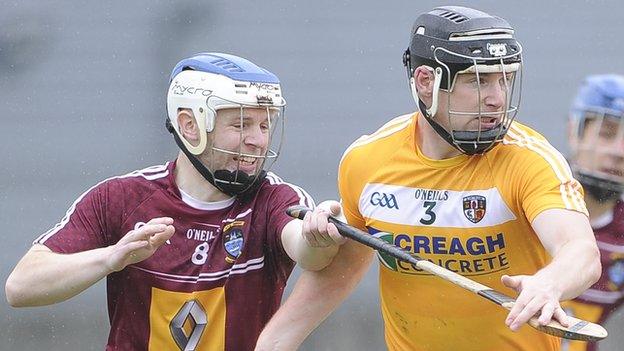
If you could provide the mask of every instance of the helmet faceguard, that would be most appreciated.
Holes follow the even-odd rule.
[[[570,134],[571,166],[576,178],[584,185],[587,191],[600,201],[609,200],[619,197],[624,190],[624,77],[616,75],[596,75],[587,77],[579,89],[570,114]]]
[[[281,94],[281,87],[276,76],[262,68],[244,59],[231,55],[215,53],[202,53],[179,62],[172,72],[167,100],[168,119],[167,128],[173,134],[175,141],[201,175],[222,192],[231,195],[244,195],[254,192],[280,153],[283,134],[285,101]],[[199,129],[199,140],[194,143],[189,142],[181,133],[178,124],[178,114],[183,108],[192,111]],[[239,131],[237,140],[233,141],[230,135],[226,146],[219,143],[219,127],[222,116],[228,110],[231,127]],[[247,138],[254,133],[266,141],[264,147],[251,147],[245,146]],[[238,116],[231,117],[234,111]],[[231,159],[236,165],[232,166]]]
[[[218,144],[214,138],[209,138],[207,157],[208,168],[212,173],[217,187],[227,193],[234,194],[239,194],[246,191],[256,180],[264,179],[266,171],[270,170],[280,153],[284,129],[283,107],[268,106],[262,107],[241,105],[237,110],[238,119],[237,124],[241,126],[236,147],[224,147]],[[262,126],[268,137],[266,151],[259,153],[246,152],[244,146],[246,134],[245,128],[253,128],[244,126],[249,123],[246,119],[252,109],[257,117],[259,114],[264,121]],[[215,166],[221,163],[217,161],[224,158],[233,158],[236,162],[235,168],[231,169]],[[254,166],[252,171],[242,169],[244,164],[250,164]]]
[[[515,117],[520,103],[522,62],[521,56],[522,48],[513,35],[514,31],[506,21],[479,11],[462,7],[440,7],[418,17],[413,26],[410,45],[403,56],[413,96],[420,110],[436,132],[445,140],[461,152],[469,155],[485,153],[503,139]],[[472,74],[479,83],[482,75],[492,73],[501,74],[505,103],[503,109],[495,112],[482,110],[482,91],[479,84],[476,98],[477,111],[462,111],[454,109],[451,97],[457,78],[459,74]],[[425,66],[434,73],[434,86],[431,105],[428,109],[418,95],[413,72],[420,66]],[[434,120],[439,107],[440,91],[446,92],[448,128],[444,127]],[[472,130],[464,130],[457,122],[458,117],[473,117],[479,120],[478,127]],[[487,129],[482,126],[481,119],[490,117],[497,119],[497,125]]]

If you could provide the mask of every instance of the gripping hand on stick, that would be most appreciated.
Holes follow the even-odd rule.
[[[342,245],[347,240],[338,231],[337,227],[332,223],[328,222],[328,217],[331,216],[345,223],[346,219],[342,213],[342,209],[340,203],[332,200],[321,202],[312,212],[308,212],[303,219],[302,234],[309,246],[314,247],[325,247]]]

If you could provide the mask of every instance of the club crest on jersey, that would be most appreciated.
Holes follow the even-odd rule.
[[[233,263],[240,255],[243,248],[244,242],[243,231],[244,221],[235,221],[228,224],[224,227],[223,233],[223,244],[227,255],[225,260],[229,263]]]
[[[477,223],[482,220],[485,215],[486,211],[486,197],[479,195],[471,195],[463,198],[463,210],[465,217],[473,223]]]

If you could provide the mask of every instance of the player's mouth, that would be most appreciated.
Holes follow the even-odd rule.
[[[234,160],[243,164],[248,165],[252,165],[256,163],[257,158],[248,156],[244,156],[243,155],[239,156],[234,156]]]
[[[234,156],[234,160],[238,165],[238,169],[247,173],[251,173],[255,171],[256,165],[258,158],[254,157],[239,155],[241,156]]]
[[[499,123],[498,118],[494,117],[480,117],[476,119],[479,121],[480,129],[483,130],[489,130],[495,128]]]

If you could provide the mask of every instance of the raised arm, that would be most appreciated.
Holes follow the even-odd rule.
[[[506,323],[512,330],[516,330],[532,316],[541,311],[540,322],[546,325],[553,317],[566,326],[566,316],[558,302],[576,297],[598,280],[601,273],[601,267],[599,253],[593,233],[587,217],[579,212],[562,209],[550,209],[541,213],[533,220],[532,225],[542,244],[552,257],[552,261],[542,269],[532,275],[502,276],[503,284],[520,292],[516,304],[507,317]]]
[[[14,307],[42,306],[52,304],[66,300],[78,294],[112,272],[118,271],[133,263],[139,262],[149,257],[174,234],[174,229],[172,225],[173,219],[166,217],[153,219],[145,225],[138,229],[130,231],[114,245],[71,254],[62,254],[53,252],[46,246],[36,243],[22,258],[9,276],[6,282],[5,290],[8,303]]]

